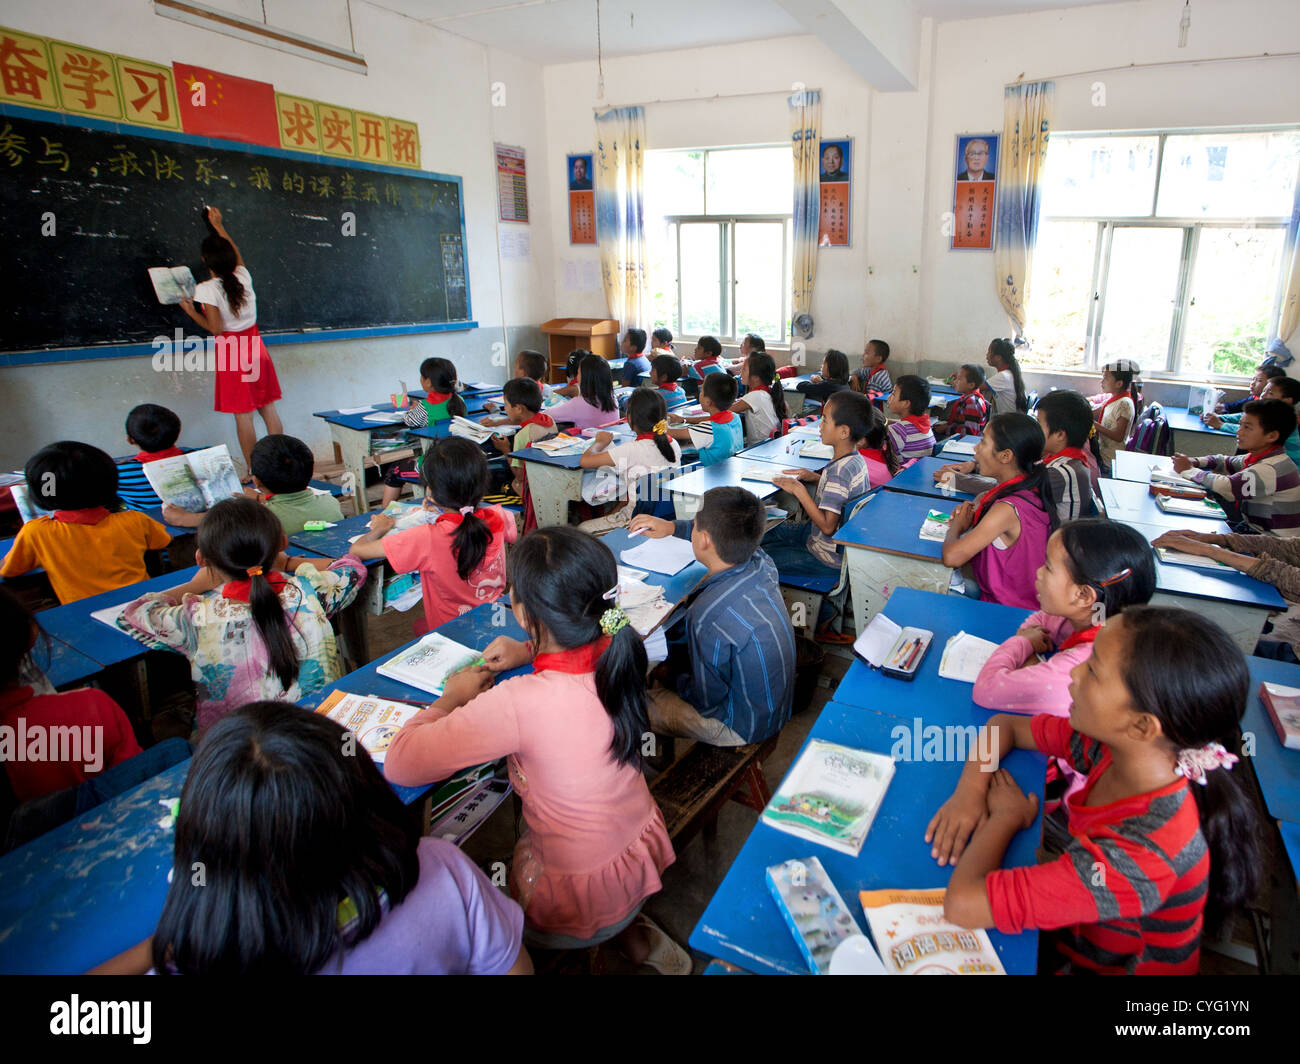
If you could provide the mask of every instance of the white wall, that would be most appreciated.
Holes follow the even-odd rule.
[[[162,63],[177,60],[205,64],[232,75],[272,82],[278,90],[419,122],[423,168],[462,176],[473,315],[481,328],[463,332],[278,346],[271,349],[286,396],[281,408],[287,431],[306,439],[321,458],[330,453],[327,427],[311,411],[374,401],[388,393],[398,377],[414,383],[419,362],[432,354],[453,358],[463,379],[503,378],[505,369],[492,364],[493,344],[534,345],[541,339],[534,326],[551,315],[551,260],[541,67],[526,58],[500,53],[356,0],[351,4],[356,48],[368,61],[368,74],[360,75],[157,16],[148,0],[45,0],[41,5],[0,0],[0,24]],[[182,416],[187,441],[235,444],[233,418],[212,413],[212,377],[156,375],[145,357],[0,369],[6,416],[0,420],[0,468],[15,468],[40,445],[73,436],[120,455],[126,451],[122,427],[127,411],[138,402],[152,400],[170,405]],[[524,146],[529,160],[533,255],[531,262],[498,264],[493,138]],[[312,2],[312,22],[304,22],[301,0],[268,0],[271,22],[276,24],[278,2],[285,27],[347,45],[346,22],[339,24],[340,0]],[[505,82],[505,107],[491,107],[490,82]],[[160,332],[169,333],[182,317],[161,312]]]

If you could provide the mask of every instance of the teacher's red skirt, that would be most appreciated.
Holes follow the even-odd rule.
[[[249,413],[280,399],[282,394],[273,362],[255,324],[247,329],[218,334],[214,339],[216,367],[214,410],[223,413]]]

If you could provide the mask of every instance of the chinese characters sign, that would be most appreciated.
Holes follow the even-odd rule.
[[[528,223],[528,210],[525,154],[522,148],[496,144],[495,148],[498,183],[499,217],[501,221]]]
[[[570,244],[596,244],[595,226],[594,193],[592,178],[592,153],[568,155],[566,161],[566,183],[568,188]]]
[[[996,191],[996,170],[999,135],[994,134],[958,135],[951,249],[992,250]]]
[[[847,138],[836,140],[821,140],[820,145],[819,181],[820,201],[818,247],[850,246],[852,140]]]

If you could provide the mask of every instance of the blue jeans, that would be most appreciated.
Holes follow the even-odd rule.
[[[814,527],[811,522],[794,522],[786,521],[769,531],[762,540],[761,547],[769,555],[781,576],[801,576],[824,577],[829,575],[838,577],[839,567],[826,566],[808,550],[807,541]],[[823,597],[817,621],[819,627],[830,621],[835,615],[835,608],[829,597]]]
[[[1290,643],[1284,641],[1260,638],[1254,650],[1255,656],[1292,663],[1300,663],[1294,649]]]

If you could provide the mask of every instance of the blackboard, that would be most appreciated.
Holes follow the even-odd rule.
[[[8,363],[142,353],[178,327],[195,330],[178,307],[159,305],[146,270],[153,266],[189,265],[197,281],[208,279],[198,251],[207,231],[200,214],[203,204],[216,204],[254,279],[260,331],[269,338],[323,339],[335,336],[472,327],[460,178],[377,166],[58,115],[0,106],[0,245],[4,248],[6,284],[0,287],[0,353],[31,352],[31,357],[0,355]]]

